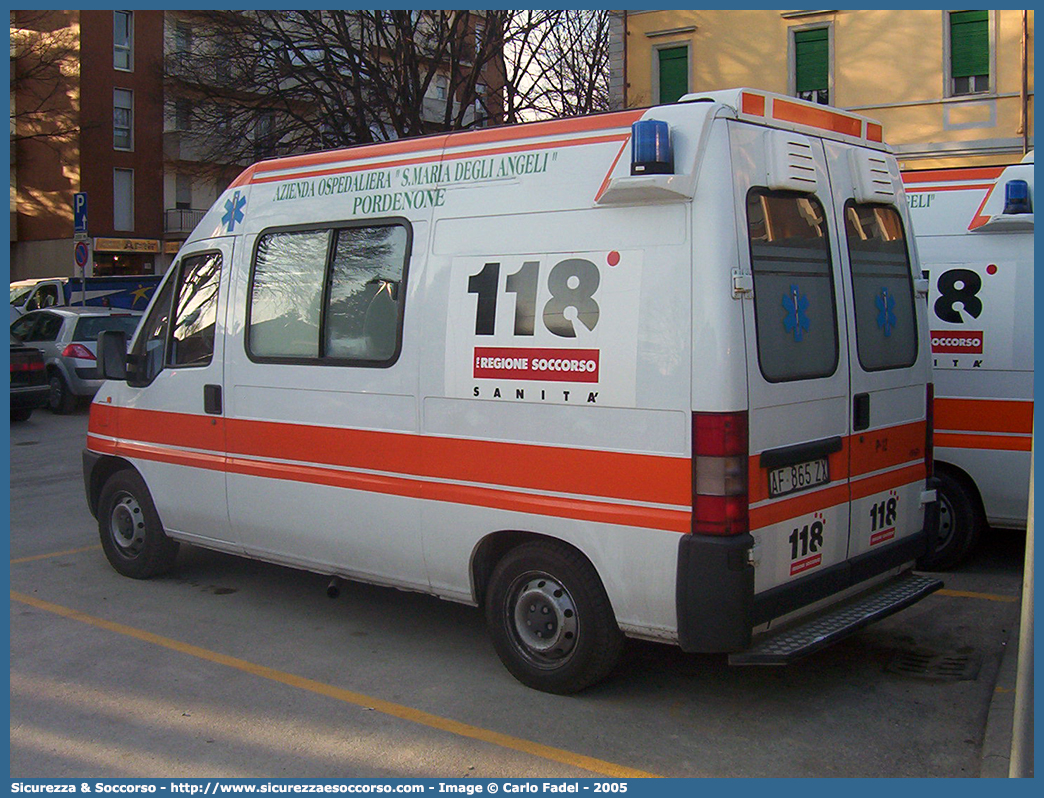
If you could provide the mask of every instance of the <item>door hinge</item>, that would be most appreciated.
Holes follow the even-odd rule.
[[[740,299],[753,293],[753,278],[751,274],[747,274],[741,273],[739,269],[732,269],[732,294],[734,299]]]

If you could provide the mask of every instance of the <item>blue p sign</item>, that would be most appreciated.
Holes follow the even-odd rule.
[[[74,233],[80,233],[85,234],[88,232],[87,219],[87,192],[76,192],[74,196],[73,208],[74,212]]]

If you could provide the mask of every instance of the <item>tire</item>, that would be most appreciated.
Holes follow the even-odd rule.
[[[28,420],[31,416],[33,408],[19,408],[17,409],[11,409],[10,414],[10,420],[16,422],[22,422]]]
[[[109,562],[116,571],[125,576],[137,579],[146,579],[169,570],[174,564],[178,550],[178,543],[165,534],[151,497],[140,475],[132,470],[122,470],[113,474],[104,485],[98,501],[98,523],[102,547]]]
[[[495,650],[506,668],[523,684],[544,692],[566,694],[577,692],[605,678],[615,666],[623,650],[624,638],[617,625],[610,603],[596,571],[587,559],[574,549],[552,541],[536,541],[521,545],[507,553],[494,567],[486,597],[486,617]],[[531,620],[538,617],[542,628],[537,629]]]
[[[949,570],[961,563],[971,551],[985,525],[985,519],[979,507],[978,496],[966,482],[955,477],[944,469],[935,473],[939,483],[937,490],[939,502],[939,529],[935,548],[918,561],[917,566],[923,570]]]
[[[51,412],[57,414],[68,414],[75,408],[76,398],[71,392],[66,381],[59,372],[53,371],[49,377],[50,392],[48,398],[48,406]]]

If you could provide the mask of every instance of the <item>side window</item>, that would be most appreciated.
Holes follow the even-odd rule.
[[[32,332],[32,341],[52,342],[57,340],[63,321],[62,317],[54,315],[50,313],[45,313],[40,316],[39,320]]]
[[[261,235],[256,251],[248,314],[248,347],[251,355],[260,358],[317,358],[319,353],[319,328],[327,255],[331,233],[327,230],[303,232],[280,232]]]
[[[146,385],[153,381],[162,369],[168,333],[172,298],[176,281],[175,276],[170,273],[157,293],[150,311],[143,321],[128,360],[128,382],[132,385]]]
[[[10,329],[11,335],[20,341],[32,340],[30,337],[32,329],[41,314],[32,313],[22,317],[12,324]]]
[[[823,207],[814,196],[796,193],[753,189],[747,198],[747,218],[754,286],[754,310],[759,363],[763,375],[769,382],[777,382],[827,377],[835,372],[838,362],[838,338],[835,293],[829,250],[828,229]]]
[[[399,342],[399,303],[406,248],[406,231],[403,226],[347,228],[338,231],[334,254],[325,339],[325,354],[329,357],[362,361],[385,362],[394,358]]]
[[[868,371],[911,367],[917,359],[916,320],[911,268],[901,217],[893,207],[849,202],[845,205],[845,228],[852,274],[855,311],[857,350],[861,366]]]
[[[217,308],[218,288],[222,259],[220,253],[208,253],[186,258],[182,261],[171,339],[171,348],[168,363],[173,366],[202,366],[210,363],[213,355]]]
[[[400,223],[348,226],[319,230],[264,233],[258,238],[248,312],[248,354],[254,359],[281,362],[316,362],[340,365],[392,365],[400,350],[405,273],[410,238],[408,228]]]

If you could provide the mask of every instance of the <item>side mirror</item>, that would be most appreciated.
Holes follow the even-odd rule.
[[[126,333],[122,330],[105,330],[100,333],[97,340],[97,372],[100,378],[116,380],[127,380],[127,355],[128,339]]]

